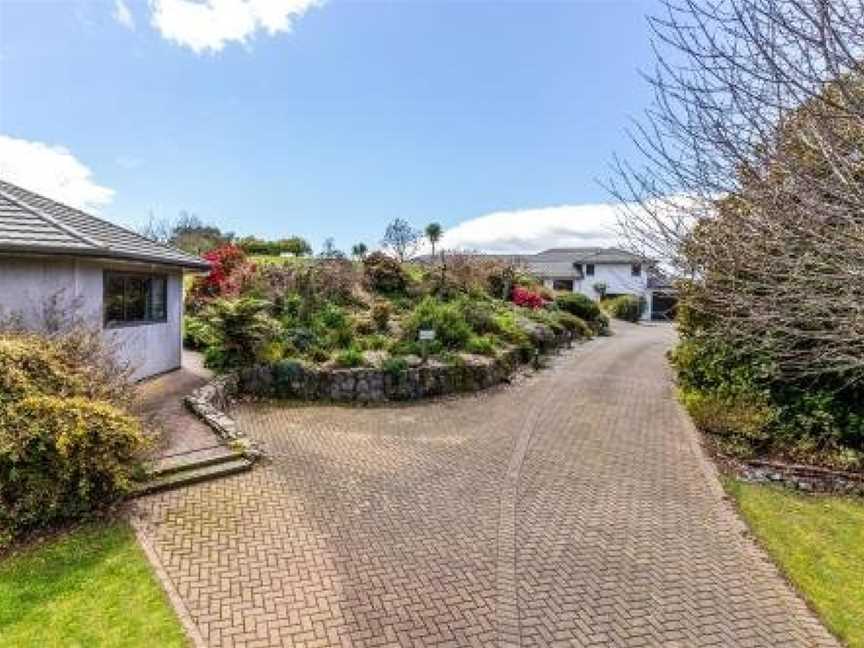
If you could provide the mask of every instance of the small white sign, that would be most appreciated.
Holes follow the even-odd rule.
[[[423,329],[419,331],[419,340],[424,341],[431,341],[435,339],[436,333],[434,329]]]

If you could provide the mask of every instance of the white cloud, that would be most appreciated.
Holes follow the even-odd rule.
[[[494,253],[536,252],[553,247],[588,246],[608,247],[621,244],[617,224],[617,206],[610,204],[584,204],[580,205],[567,205],[508,211],[498,211],[462,222],[445,232],[439,248],[471,250]]]
[[[322,3],[322,0],[150,0],[153,25],[165,38],[199,53],[208,51],[217,52],[230,42],[246,43],[257,31],[262,30],[271,36],[277,33],[290,31],[294,21],[311,8]]]
[[[135,30],[135,23],[134,18],[129,8],[123,0],[115,0],[114,11],[113,16],[116,21],[123,26],[131,30]]]
[[[0,178],[74,207],[94,212],[111,201],[115,190],[95,184],[91,170],[74,156],[69,150],[61,146],[52,146],[44,143],[15,138],[0,134]]]

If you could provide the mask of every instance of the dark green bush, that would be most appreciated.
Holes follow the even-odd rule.
[[[590,298],[580,293],[560,293],[555,298],[555,303],[559,309],[576,316],[587,322],[595,320],[601,314],[599,306]]]
[[[473,331],[458,303],[450,303],[440,302],[431,297],[426,297],[416,306],[403,323],[403,336],[406,341],[412,341],[417,340],[419,329],[433,329],[436,333],[436,339],[446,348],[462,349],[472,335]]]
[[[216,299],[203,311],[202,316],[212,329],[216,342],[205,352],[205,359],[209,366],[224,369],[252,364],[259,359],[259,355],[268,343],[278,338],[282,332],[279,322],[269,315],[271,304],[266,301],[248,297],[244,297],[234,300]]]
[[[645,307],[645,301],[632,295],[619,295],[619,296],[604,300],[602,304],[603,308],[608,312],[610,316],[621,320],[635,323],[639,321],[642,313]]]
[[[383,362],[381,367],[384,372],[393,375],[397,375],[407,370],[408,368],[408,363],[403,357],[393,356],[385,359]]]
[[[398,261],[380,252],[374,252],[366,257],[363,261],[364,278],[367,285],[373,291],[386,294],[399,293],[404,293],[409,279]]]

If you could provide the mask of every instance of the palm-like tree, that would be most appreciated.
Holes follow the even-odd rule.
[[[357,258],[361,260],[365,258],[368,249],[365,243],[360,242],[352,246],[352,255]]]
[[[434,258],[435,252],[435,246],[440,240],[443,233],[443,229],[439,223],[433,222],[426,226],[425,230],[425,234],[431,245],[432,249],[432,255]]]

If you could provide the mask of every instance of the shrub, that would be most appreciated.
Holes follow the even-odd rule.
[[[365,282],[371,290],[381,293],[404,293],[407,283],[407,277],[398,261],[380,252],[374,252],[366,257],[363,261],[363,269]]]
[[[210,346],[216,343],[216,337],[208,322],[199,317],[188,315],[183,318],[183,342],[185,347],[197,350],[205,349]]]
[[[594,332],[590,326],[581,318],[566,312],[559,312],[555,314],[558,321],[567,331],[575,334],[578,337],[585,338],[589,338],[593,336]]]
[[[604,336],[610,335],[610,321],[607,315],[601,312],[596,318],[589,323],[592,328],[597,335]]]
[[[280,324],[268,314],[271,304],[267,301],[246,297],[235,300],[216,299],[210,304],[203,315],[213,331],[217,341],[204,355],[209,367],[224,368],[253,364],[264,346],[278,337],[281,332]]]
[[[364,362],[363,354],[357,347],[351,347],[335,355],[335,360],[337,365],[348,368],[361,366]]]
[[[23,532],[77,518],[112,504],[129,491],[138,456],[147,444],[138,420],[108,403],[79,396],[63,397],[39,394],[28,396],[0,410],[0,536],[13,537]]]
[[[517,286],[513,288],[511,295],[511,299],[517,306],[534,309],[538,309],[543,307],[545,303],[542,297],[538,294],[520,286]]]
[[[376,300],[373,305],[371,312],[371,317],[378,330],[382,332],[387,332],[393,308],[391,304],[387,301],[383,300]]]
[[[471,299],[466,297],[461,300],[458,303],[466,320],[475,333],[482,335],[490,333],[499,333],[499,328],[495,316],[495,311],[487,299]]]
[[[603,307],[613,318],[635,323],[639,321],[643,310],[645,306],[645,301],[632,295],[622,295],[615,297],[603,301]]]
[[[765,445],[770,438],[770,427],[777,417],[777,411],[765,403],[743,396],[723,398],[709,393],[694,391],[685,391],[682,397],[683,403],[698,427],[706,432],[725,438],[724,449],[740,456],[752,453],[754,449]]]
[[[133,398],[133,389],[128,380],[130,368],[117,360],[112,347],[104,342],[101,331],[82,327],[54,336],[45,336],[29,333],[0,333],[0,407],[11,401],[39,393],[73,396],[79,395],[95,400],[103,400],[126,406]]]
[[[379,334],[375,334],[357,339],[357,346],[363,350],[375,350],[375,351],[387,349],[390,344],[390,340],[387,336]]]
[[[389,357],[384,360],[381,367],[384,372],[391,375],[396,375],[407,370],[408,368],[408,364],[404,357],[395,356],[393,357]]]
[[[471,336],[468,340],[465,346],[465,350],[473,354],[492,356],[496,354],[494,341],[489,336]]]
[[[555,297],[555,303],[559,309],[576,316],[587,322],[593,321],[599,317],[601,313],[598,304],[588,297],[580,293],[561,293]]]
[[[231,244],[227,244],[205,253],[202,257],[210,263],[211,268],[207,275],[195,279],[188,294],[187,303],[191,311],[195,312],[211,300],[220,297],[238,297],[242,291],[252,280],[255,273],[255,266],[248,261],[245,252],[238,246]]]
[[[517,345],[530,345],[530,337],[519,323],[516,314],[510,310],[494,314],[493,319],[496,333],[508,342]]]
[[[425,297],[415,308],[403,322],[403,336],[406,341],[416,341],[420,329],[434,329],[436,333],[436,340],[446,347],[453,348],[462,348],[474,332],[466,320],[463,312],[457,303],[442,303],[431,297]]]

